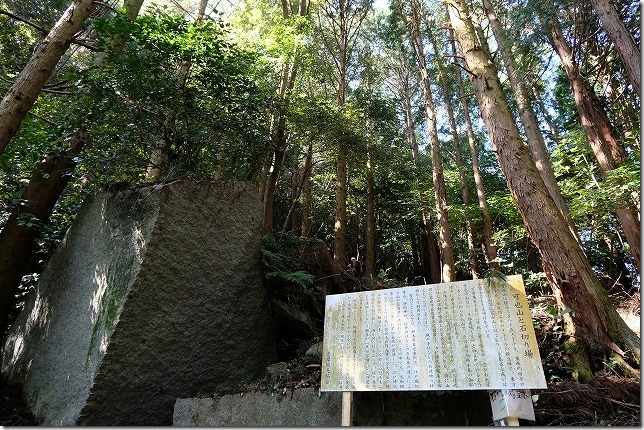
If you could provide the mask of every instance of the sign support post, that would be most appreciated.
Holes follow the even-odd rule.
[[[342,411],[341,426],[351,426],[353,418],[353,391],[342,391]]]

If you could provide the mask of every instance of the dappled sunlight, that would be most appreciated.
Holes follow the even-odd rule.
[[[96,266],[93,277],[94,283],[97,287],[95,292],[93,293],[92,298],[90,303],[90,307],[92,311],[92,323],[96,323],[97,320],[100,314],[103,297],[104,296],[108,286],[107,275],[107,270],[104,263]]]
[[[28,346],[28,339],[32,337],[32,332],[40,330],[45,331],[50,319],[50,307],[48,302],[40,291],[36,289],[33,306],[30,310],[26,308],[22,312],[29,312],[23,329],[17,330],[13,330],[8,334],[4,344],[2,366],[3,373],[8,369],[19,365],[22,357],[26,354]],[[23,371],[27,374],[31,365],[31,359],[24,367]],[[20,324],[18,319],[14,324]]]

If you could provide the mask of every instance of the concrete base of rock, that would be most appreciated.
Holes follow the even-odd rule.
[[[277,395],[253,392],[229,395],[212,398],[191,398],[177,399],[174,409],[173,426],[208,426],[213,427],[224,426],[245,427],[249,426],[276,427],[300,427],[311,426],[338,427],[341,423],[341,393],[331,392],[319,393],[317,389],[311,388],[288,391],[279,401]]]

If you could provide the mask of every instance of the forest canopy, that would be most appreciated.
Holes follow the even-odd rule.
[[[326,242],[338,267],[345,269],[352,255],[364,263],[364,284],[414,285],[490,276],[498,272],[523,275],[531,295],[555,295],[564,319],[572,354],[583,347],[593,354],[613,354],[627,373],[639,367],[639,340],[618,321],[610,297],[634,295],[640,287],[640,9],[635,1],[452,0],[393,0],[389,3],[353,0],[223,2],[187,0],[176,1],[0,0],[0,75],[4,97],[0,109],[0,269],[3,330],[24,296],[33,288],[45,262],[72,222],[84,198],[95,192],[181,179],[238,180],[255,182],[265,209],[264,232],[268,238],[284,234]],[[19,85],[54,56],[53,37],[67,48],[49,62],[51,68],[39,88],[30,83],[31,96]],[[60,18],[72,8],[87,14],[75,28],[65,29]],[[598,367],[582,355],[575,356],[583,379]],[[585,316],[580,308],[589,299],[597,310]],[[602,334],[590,335],[592,324],[601,324]]]

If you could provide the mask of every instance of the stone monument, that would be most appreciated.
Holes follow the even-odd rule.
[[[262,208],[253,185],[239,182],[179,181],[170,183],[95,195],[85,202],[74,223],[51,258],[25,308],[14,324],[3,347],[2,374],[9,382],[21,384],[32,411],[43,425],[171,425],[175,399],[210,394],[219,389],[234,386],[262,376],[267,365],[277,361],[275,344],[267,294],[262,284],[261,257]]]

